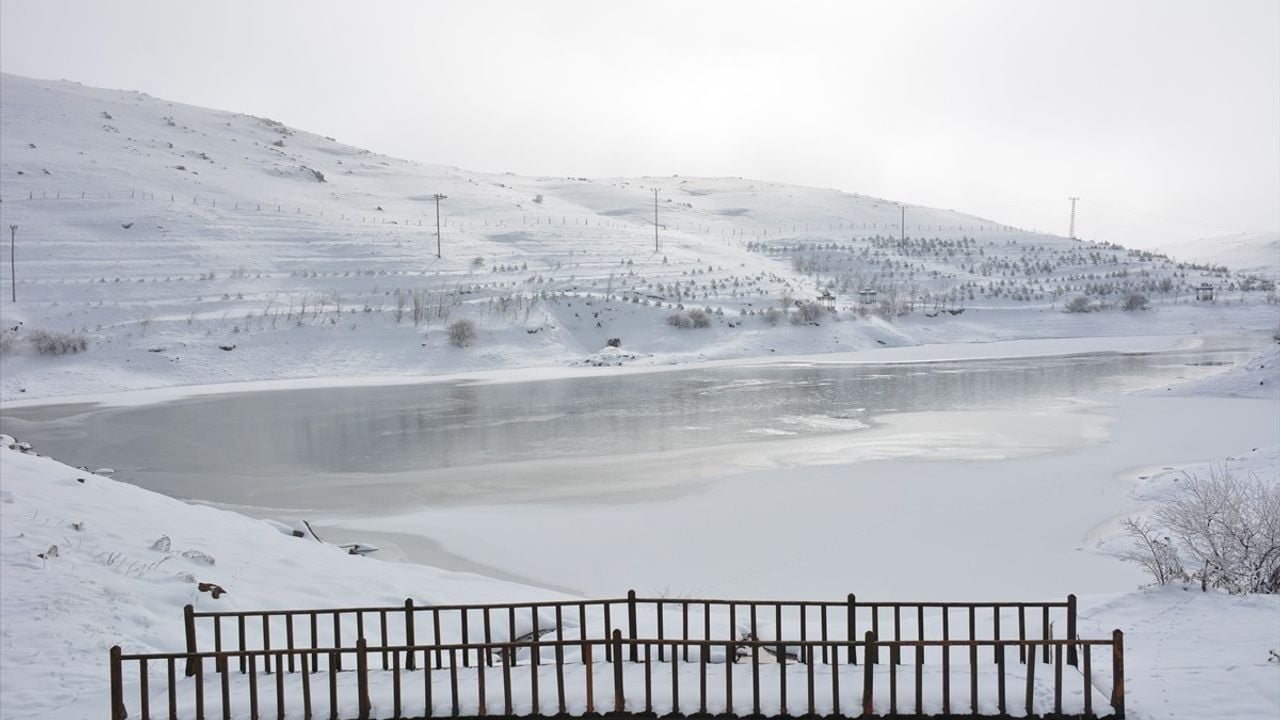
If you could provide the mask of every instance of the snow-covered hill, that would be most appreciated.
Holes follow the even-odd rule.
[[[1173,257],[1191,262],[1226,266],[1238,272],[1254,274],[1274,279],[1280,276],[1280,232],[1240,233],[1162,246],[1162,250]]]
[[[738,178],[552,178],[479,173],[381,156],[263,118],[172,103],[143,94],[2,75],[0,87],[0,225],[16,225],[17,303],[4,301],[0,400],[269,378],[422,374],[582,362],[617,337],[623,342],[622,362],[667,363],[960,340],[1192,332],[1200,325],[1260,330],[1275,324],[1274,307],[1257,311],[1269,286],[1201,266],[1178,265],[1162,256],[1021,231],[960,212],[897,204],[861,195]],[[1063,314],[1066,300],[1084,294],[1098,307],[1119,305],[1133,291],[1147,294],[1157,312]],[[75,356],[49,357],[34,350],[40,330],[71,334],[62,347],[87,347]],[[451,346],[444,326],[462,317],[478,324],[479,336],[464,349]],[[1190,288],[1208,279],[1219,287],[1219,307],[1189,306]],[[838,312],[803,315],[794,309],[830,288]],[[667,321],[696,308],[707,312],[708,327],[677,328]],[[436,193],[443,194],[439,245],[435,234]],[[861,289],[877,290],[875,303],[860,302]],[[655,187],[659,230],[654,250]]]

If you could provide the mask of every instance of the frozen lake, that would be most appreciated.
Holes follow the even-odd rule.
[[[1261,418],[1250,432],[1194,433],[1182,442],[1169,434],[1214,411],[1211,399],[1128,398],[1123,392],[1198,377],[1246,357],[1236,350],[891,364],[790,364],[723,367],[514,383],[435,382],[416,385],[233,393],[129,407],[58,405],[5,410],[3,430],[70,464],[116,468],[117,477],[167,494],[276,518],[310,518],[327,538],[368,540],[385,547],[384,555],[497,574],[585,592],[682,587],[777,596],[800,584],[817,593],[848,586],[847,579],[816,572],[809,581],[756,572],[740,583],[731,568],[755,563],[760,554],[791,565],[817,535],[831,553],[887,542],[896,528],[920,525],[919,538],[969,548],[1008,540],[998,525],[1018,533],[1037,497],[1054,497],[1033,525],[1068,551],[1079,547],[1092,526],[1123,510],[1123,494],[1115,474],[1145,463],[1212,458],[1216,448],[1268,429],[1266,407],[1240,400]],[[1131,437],[1118,419],[1165,431]],[[937,548],[923,564],[954,565],[947,548]],[[779,530],[753,552],[752,527]],[[675,543],[640,540],[647,534],[673,532]],[[886,576],[877,583],[894,590],[914,587]],[[857,517],[855,529],[833,535],[829,530]],[[1107,584],[1132,575],[1125,567],[1105,576]],[[1065,576],[1060,584],[1079,591],[1080,579]],[[722,540],[740,530],[747,539],[725,545]],[[1019,586],[1057,590],[1054,581]],[[970,568],[956,582],[982,577]],[[687,562],[670,561],[684,547]]]
[[[385,387],[305,389],[218,395],[135,407],[56,406],[6,411],[0,417],[13,435],[33,440],[42,451],[74,465],[117,468],[120,478],[175,497],[220,503],[303,509],[341,508],[400,509],[401,497],[366,490],[387,476],[413,481],[415,498],[435,502],[478,490],[457,484],[474,478],[473,474],[443,471],[501,465],[507,475],[522,475],[521,462],[656,453],[852,433],[883,426],[886,415],[935,411],[1036,410],[1063,398],[1156,385],[1192,376],[1239,357],[1231,352],[1112,355],[874,365],[800,365],[725,367],[657,373],[496,384],[447,382]],[[594,492],[609,492],[610,476],[604,474]],[[539,477],[538,483],[556,484],[556,477]]]

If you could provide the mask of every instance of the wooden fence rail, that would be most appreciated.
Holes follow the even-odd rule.
[[[329,718],[335,720],[377,718],[512,716],[569,717],[596,713],[620,717],[641,714],[759,716],[798,714],[858,717],[991,716],[1124,718],[1123,634],[1117,629],[1110,639],[1027,639],[883,640],[867,629],[860,640],[782,640],[625,638],[618,628],[609,637],[415,645],[371,646],[361,637],[353,647],[125,654],[116,646],[110,652],[112,720],[128,718],[127,690],[141,718]],[[1094,648],[1110,652],[1110,693],[1095,700]],[[1004,662],[1016,652],[1025,657],[1049,656],[1053,667],[1037,682],[1034,661],[1021,670]],[[1070,648],[1077,648],[1083,666],[1065,675],[1066,656]],[[995,671],[983,671],[979,651],[992,652]],[[193,662],[193,677],[178,676],[176,663]],[[391,658],[387,671],[370,668],[378,658]],[[555,659],[544,669],[536,663],[545,652]],[[898,669],[905,652],[912,658],[911,669]],[[840,658],[870,658],[855,668]],[[952,678],[966,681],[953,693]]]
[[[927,640],[1047,640],[1077,637],[1076,597],[1070,594],[1064,602],[919,602],[859,601],[853,593],[841,601],[782,601],[668,598],[640,598],[631,590],[625,598],[519,603],[419,605],[407,598],[402,606],[384,606],[253,611],[196,611],[190,604],[183,610],[187,653],[193,656],[211,645],[215,652],[285,649],[289,672],[297,667],[293,650],[350,647],[353,639],[364,639],[382,647],[405,645],[511,641],[555,632],[555,638],[608,638],[618,628],[628,640],[648,637],[686,641],[680,650],[688,662],[693,640],[772,639],[776,641],[845,640],[847,648],[846,662],[857,664],[858,651],[852,643],[868,630],[884,641]],[[1078,665],[1077,648],[1068,645],[1067,665]],[[1019,645],[1019,662],[1026,663],[1028,645]],[[628,647],[630,661],[638,662],[638,646]],[[381,669],[389,669],[389,653],[380,656]],[[665,661],[666,643],[658,644],[659,661]],[[194,664],[188,661],[183,672],[189,677],[195,673]],[[1048,646],[1040,646],[1044,663],[1050,660]],[[406,669],[414,670],[416,658],[408,657]],[[272,655],[262,657],[269,671]],[[606,660],[612,660],[612,650],[606,646]],[[244,671],[247,659],[237,661]],[[992,662],[998,661],[992,647]]]

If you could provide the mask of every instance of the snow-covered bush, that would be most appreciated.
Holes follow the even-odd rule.
[[[1121,558],[1140,565],[1152,578],[1157,585],[1165,585],[1175,582],[1186,582],[1189,578],[1183,567],[1176,547],[1170,537],[1161,533],[1159,528],[1144,520],[1128,518],[1122,524],[1132,543],[1131,548],[1121,554]]]
[[[1131,311],[1146,310],[1150,304],[1145,294],[1134,292],[1127,295],[1122,302],[1121,306],[1124,311]]]
[[[687,311],[688,317],[694,328],[709,328],[711,325],[711,320],[709,314],[704,310],[700,308],[692,308]]]
[[[446,328],[450,343],[456,347],[464,347],[472,343],[477,335],[477,330],[474,322],[464,318],[455,320],[448,324]]]
[[[1224,469],[1215,469],[1205,478],[1189,474],[1181,481],[1177,492],[1157,507],[1150,522],[1128,520],[1125,526],[1134,546],[1122,557],[1143,566],[1159,585],[1179,581],[1197,581],[1202,589],[1217,588],[1233,594],[1256,593],[1280,593],[1280,487],[1255,477],[1243,481]]]
[[[1087,313],[1092,311],[1094,307],[1090,300],[1084,296],[1077,296],[1069,300],[1064,307],[1065,311],[1071,313]]]
[[[77,353],[87,350],[88,344],[88,339],[83,333],[75,332],[65,332],[42,330],[31,330],[28,335],[28,339],[39,354],[44,355],[58,356]]]
[[[20,340],[18,333],[18,326],[6,328],[0,333],[0,356],[6,356],[16,351],[18,347]]]
[[[777,324],[783,316],[782,312],[776,308],[766,308],[761,315],[764,321],[771,326]]]
[[[687,329],[693,327],[693,322],[685,312],[676,312],[666,317],[666,323],[671,326],[682,329]]]
[[[821,307],[814,303],[797,304],[797,312],[791,316],[791,323],[795,325],[808,324],[816,324],[821,315]]]

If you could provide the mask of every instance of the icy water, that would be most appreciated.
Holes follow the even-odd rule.
[[[287,390],[218,395],[134,407],[50,406],[5,411],[0,417],[5,432],[33,442],[41,452],[75,465],[116,468],[119,478],[181,498],[232,505],[293,510],[350,509],[396,511],[406,502],[434,504],[486,489],[494,501],[519,482],[541,486],[606,486],[625,475],[626,458],[653,454],[691,452],[718,447],[758,447],[763,443],[866,432],[896,415],[965,410],[1038,411],[1067,397],[1158,385],[1203,374],[1244,357],[1232,351],[1192,352],[874,365],[758,365],[500,384],[446,382],[387,387]],[[699,467],[676,464],[670,472],[697,474]]]

